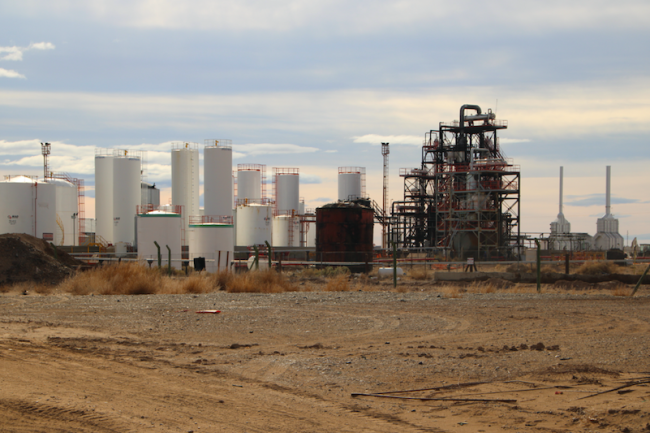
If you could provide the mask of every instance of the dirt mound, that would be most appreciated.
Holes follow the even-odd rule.
[[[0,286],[31,281],[41,283],[57,284],[72,273],[76,267],[82,263],[59,249],[55,252],[53,247],[48,243],[42,240],[26,234],[1,234],[0,239]]]

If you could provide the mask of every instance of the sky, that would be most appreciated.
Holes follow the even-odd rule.
[[[163,203],[171,199],[171,143],[185,141],[203,143],[205,139],[231,139],[234,152],[233,164],[266,164],[269,178],[272,167],[300,168],[300,193],[309,209],[336,200],[338,166],[366,167],[368,195],[380,203],[382,191],[381,142],[390,142],[390,200],[403,199],[403,182],[398,169],[419,167],[423,135],[441,122],[457,121],[462,104],[476,104],[493,111],[510,126],[500,134],[503,153],[521,168],[521,230],[529,233],[547,232],[558,211],[559,167],[564,166],[564,213],[574,232],[596,233],[596,219],[605,214],[605,166],[612,166],[612,211],[619,220],[622,237],[650,244],[650,153],[648,142],[650,123],[650,2],[633,0],[515,1],[358,0],[258,1],[186,0],[0,1],[0,175],[41,174],[43,165],[39,142],[52,142],[51,169],[84,179],[87,187],[86,216],[94,215],[94,157],[97,147],[147,151],[147,180],[160,187]]]

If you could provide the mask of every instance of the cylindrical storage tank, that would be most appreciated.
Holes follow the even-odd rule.
[[[135,219],[137,208],[141,201],[141,162],[140,158],[124,156],[114,157],[114,195],[113,214],[114,218],[113,239],[113,243],[123,242],[131,245],[135,245]]]
[[[40,181],[55,185],[56,205],[57,229],[54,234],[54,245],[78,245],[78,230],[77,232],[78,223],[78,193],[77,186],[63,179],[47,179],[47,181]]]
[[[36,237],[53,242],[55,234],[58,228],[56,220],[56,187],[52,184],[39,182],[35,186],[36,214],[35,224],[36,228]]]
[[[37,236],[34,225],[35,209],[36,203],[34,195],[36,182],[32,179],[25,176],[17,176],[7,180],[0,182],[0,213],[0,233],[23,233]]]
[[[237,207],[237,241],[236,245],[241,246],[263,245],[267,241],[272,243],[272,207],[269,205],[249,204],[251,205],[241,205]]]
[[[0,183],[0,210],[3,212],[0,225],[3,233],[25,233],[49,241],[53,242],[56,231],[56,191],[54,185],[38,182],[26,176],[17,176]]]
[[[202,224],[191,224],[190,226],[194,233],[194,242],[190,246],[190,260],[196,257],[204,257],[206,260],[206,271],[213,273],[222,270],[228,270],[230,261],[234,259],[233,224],[213,223],[204,223]]]
[[[180,214],[159,210],[147,213],[138,215],[137,229],[138,241],[138,258],[141,260],[153,259],[156,264],[158,251],[154,241],[160,245],[162,262],[164,267],[168,262],[168,252],[166,246],[169,245],[172,255],[172,266],[178,269],[182,269],[181,256],[181,232],[183,221]]]
[[[299,177],[298,173],[278,173],[276,176],[276,206],[279,213],[290,213],[295,210],[296,214],[299,210]]]
[[[262,198],[261,189],[261,170],[250,170],[246,169],[237,171],[237,199],[242,200],[246,199],[251,200],[259,200]]]
[[[185,223],[189,223],[189,216],[199,216],[199,153],[197,145],[192,143],[184,143],[182,147],[174,148],[171,153],[172,159],[172,204],[183,206],[183,212]]]
[[[140,205],[147,205],[160,206],[160,190],[153,185],[149,183],[145,182],[141,182],[141,200]]]
[[[227,146],[205,146],[204,151],[204,203],[205,215],[216,215],[231,216],[233,203],[232,154],[232,148]]]
[[[277,247],[293,247],[300,246],[300,223],[298,218],[287,215],[280,215],[273,218],[272,235],[272,246]]]
[[[344,201],[357,199],[362,197],[361,178],[361,172],[339,172],[338,179],[338,201]]]
[[[108,243],[113,243],[113,181],[113,161],[114,159],[112,155],[95,155],[95,207],[96,229],[96,237],[100,236]]]
[[[318,261],[327,262],[343,262],[354,263],[348,266],[352,272],[367,272],[365,264],[372,263],[374,214],[372,209],[357,203],[343,202],[324,206],[316,210],[316,257]]]
[[[307,223],[306,226],[306,247],[310,248],[314,248],[316,245],[316,224],[314,223]]]

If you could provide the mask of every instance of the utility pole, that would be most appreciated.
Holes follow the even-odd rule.
[[[383,158],[383,196],[382,213],[383,211],[382,220],[382,249],[386,249],[388,244],[387,241],[387,233],[386,228],[387,224],[388,198],[388,167],[389,159],[388,161],[389,149],[389,142],[383,143],[382,141],[381,145],[381,149]]]

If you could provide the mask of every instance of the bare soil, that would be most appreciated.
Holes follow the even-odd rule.
[[[634,298],[612,295],[611,290],[567,292],[562,287],[545,294],[505,292],[496,287],[488,293],[444,292],[441,287],[425,281],[402,283],[396,292],[387,282],[374,285],[372,291],[327,292],[313,282],[309,292],[258,294],[219,292],[193,295],[91,296],[21,294],[10,292],[0,296],[0,426],[1,432],[428,432],[592,432],[650,432],[650,288],[644,285]],[[195,314],[200,310],[216,310],[220,314]],[[352,396],[358,393],[384,396]]]

